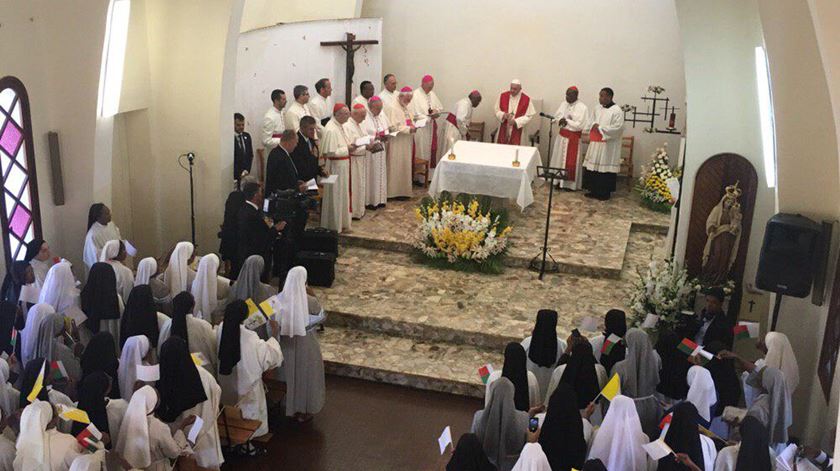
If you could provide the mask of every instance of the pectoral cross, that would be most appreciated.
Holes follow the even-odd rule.
[[[352,86],[355,69],[355,62],[354,64],[355,52],[363,45],[372,45],[379,44],[377,40],[361,40],[357,41],[355,35],[348,32],[344,41],[335,41],[321,42],[320,46],[340,46],[346,53],[346,69],[345,104],[350,105],[352,97]]]

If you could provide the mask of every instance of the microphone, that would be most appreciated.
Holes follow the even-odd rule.
[[[543,112],[541,112],[538,114],[542,117],[547,118],[553,120],[555,119],[555,117],[551,115],[547,114]]]
[[[189,162],[191,163],[193,162],[195,158],[195,154],[192,152],[188,152],[186,155]]]

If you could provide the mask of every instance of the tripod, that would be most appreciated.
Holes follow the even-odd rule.
[[[531,270],[539,271],[539,279],[542,280],[545,273],[548,272],[554,273],[559,271],[559,265],[549,253],[548,240],[553,195],[556,179],[564,179],[566,176],[566,169],[547,166],[538,166],[539,176],[549,183],[549,197],[547,205],[547,210],[543,246],[540,254],[534,257],[529,264]]]
[[[189,152],[189,153],[180,155],[178,158],[178,163],[181,168],[188,172],[190,183],[190,202],[191,224],[191,241],[194,247],[197,247],[195,234],[196,230],[195,212],[194,205],[194,185],[193,170],[195,157],[195,153]],[[182,163],[182,157],[186,157],[188,161],[188,167]]]

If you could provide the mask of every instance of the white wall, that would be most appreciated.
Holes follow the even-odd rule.
[[[363,0],[245,0],[240,29],[241,33],[260,28],[286,23],[305,21],[354,18],[359,16]]]
[[[384,19],[384,73],[395,73],[401,85],[419,86],[420,78],[428,72],[436,78],[436,91],[448,110],[472,89],[477,89],[485,96],[473,119],[486,122],[487,136],[498,126],[492,114],[493,102],[513,77],[522,80],[524,89],[532,98],[545,100],[545,109],[552,113],[563,100],[566,87],[575,84],[581,89],[580,98],[592,109],[596,105],[599,88],[610,86],[616,91],[616,103],[643,106],[640,98],[650,85],[662,85],[680,109],[678,122],[684,117],[685,85],[681,43],[673,0],[597,0],[584,2],[572,0],[530,0],[525,8],[504,0],[466,1],[427,0],[422,2],[410,0],[366,0],[362,9],[362,17],[380,17]],[[668,142],[675,158],[680,137],[666,134],[646,134],[627,125],[625,135],[637,135],[634,161],[638,169],[663,142]],[[543,138],[543,154],[547,144]]]
[[[302,84],[309,87],[310,95],[315,95],[314,83],[322,77],[331,78],[333,89],[333,99],[336,103],[345,101],[346,54],[340,47],[322,47],[319,42],[342,40],[347,32],[355,33],[358,39],[382,40],[382,21],[378,18],[316,21],[275,26],[241,34],[237,48],[235,109],[246,116],[246,128],[255,140],[255,151],[260,141],[262,117],[271,105],[270,96],[272,90],[277,88],[285,90],[289,105],[295,100],[292,93],[294,85]],[[367,79],[377,84],[382,73],[382,45],[363,46],[356,52],[353,94],[357,96],[359,83]],[[232,162],[223,170],[232,176]],[[283,57],[283,67],[278,67],[276,57]]]

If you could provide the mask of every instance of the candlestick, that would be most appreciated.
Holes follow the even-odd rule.
[[[519,167],[520,165],[519,159],[518,157],[519,153],[519,149],[517,148],[515,151],[515,158],[511,165],[514,167]]]

